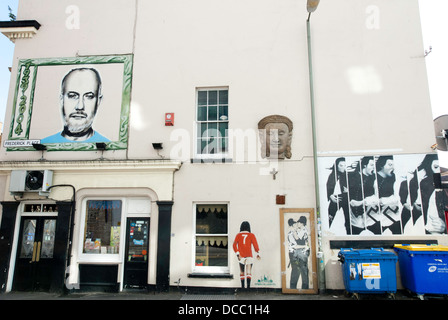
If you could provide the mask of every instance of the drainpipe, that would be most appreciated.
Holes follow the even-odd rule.
[[[316,131],[315,116],[314,93],[312,61],[311,35],[310,26],[310,22],[311,12],[309,12],[308,18],[306,23],[307,25],[307,33],[308,55],[309,75],[310,99],[311,109],[312,131],[313,150],[314,170],[315,188],[316,210],[318,231],[318,251],[317,255],[318,263],[318,272],[319,292],[324,293],[326,288],[325,279],[325,264],[323,251],[322,244],[322,236],[320,212],[319,195],[318,166],[317,161],[317,146]]]

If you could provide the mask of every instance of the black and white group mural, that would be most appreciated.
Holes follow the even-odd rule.
[[[437,154],[416,154],[412,155],[355,156],[341,157],[323,157],[319,158],[320,207],[323,231],[336,235],[401,235],[447,234],[445,214],[446,193],[444,189],[437,189],[434,185],[440,171]]]

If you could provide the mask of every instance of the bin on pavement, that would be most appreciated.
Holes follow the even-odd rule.
[[[402,244],[395,244],[394,249],[398,255],[400,273],[403,286],[410,291],[418,295],[422,300],[424,294],[448,295],[448,246],[434,245]]]
[[[346,291],[358,299],[360,293],[367,294],[385,293],[394,298],[397,289],[396,280],[396,268],[397,256],[392,252],[385,251],[383,248],[375,248],[360,250],[355,250],[351,248],[341,248],[338,256],[342,266],[343,278]]]

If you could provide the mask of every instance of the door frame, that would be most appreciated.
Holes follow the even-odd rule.
[[[79,284],[79,265],[85,264],[118,265],[118,276],[119,292],[123,291],[123,285],[124,269],[123,265],[124,257],[124,241],[126,228],[122,227],[120,234],[120,252],[118,257],[111,258],[106,255],[86,255],[82,253],[83,249],[85,219],[86,213],[86,201],[93,200],[122,200],[123,211],[122,212],[122,226],[126,225],[127,218],[151,218],[154,213],[158,213],[157,199],[157,195],[147,190],[132,190],[132,193],[125,188],[110,189],[96,188],[84,188],[76,192],[76,215],[74,220],[73,235],[73,241],[71,255],[71,264],[67,270],[69,275],[66,279],[67,286],[76,289]],[[156,246],[157,242],[157,224],[151,223],[149,251],[150,252],[148,271],[148,283],[156,282],[155,272],[156,268],[157,254]]]
[[[125,288],[126,284],[125,282],[127,269],[127,262],[126,260],[128,256],[129,252],[129,246],[128,246],[130,238],[129,237],[130,227],[131,229],[130,220],[143,220],[148,222],[147,246],[146,248],[148,252],[147,256],[146,267],[147,278],[146,283],[146,287],[150,286],[149,285],[149,269],[150,265],[149,261],[150,257],[149,250],[150,250],[151,220],[151,216],[140,217],[142,216],[131,216],[126,217],[126,221],[125,242],[123,258],[123,277],[122,275],[123,283],[123,289],[129,289]]]
[[[55,220],[54,231],[54,237],[56,237],[56,228],[58,221],[58,216],[40,216],[42,215],[28,216],[26,215],[21,217],[20,222],[20,227],[18,235],[18,244],[16,253],[16,257],[14,275],[12,286],[13,286],[12,290],[17,290],[16,283],[16,277],[18,270],[18,263],[24,263],[24,267],[30,271],[29,280],[30,287],[21,291],[50,291],[52,280],[44,284],[49,288],[45,290],[41,287],[38,287],[39,279],[39,275],[42,271],[47,269],[52,274],[55,267],[57,266],[55,254],[55,239],[53,239],[53,256],[50,261],[42,257],[42,253],[44,240],[45,221],[50,220]],[[36,223],[34,232],[32,256],[31,258],[25,258],[27,261],[20,261],[20,255],[22,247],[21,245],[24,235],[25,221],[34,219]]]
[[[44,217],[57,217],[54,251],[54,254],[59,257],[57,266],[54,275],[54,280],[50,289],[51,292],[62,293],[67,289],[64,285],[65,283],[66,268],[70,258],[67,254],[70,249],[70,243],[72,235],[73,223],[72,219],[74,214],[75,201],[43,201],[36,200],[32,201],[23,201],[18,205],[13,234],[12,235],[13,239],[11,247],[7,280],[5,291],[11,292],[14,280],[17,252],[19,248],[19,242],[22,217],[31,217],[35,216]],[[46,205],[54,205],[58,207],[58,210],[53,212],[25,212],[26,205],[30,204],[40,204],[42,208]]]

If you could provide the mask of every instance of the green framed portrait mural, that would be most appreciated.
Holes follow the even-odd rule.
[[[27,59],[19,61],[16,87],[12,111],[11,124],[8,137],[5,145],[8,151],[25,151],[34,150],[32,144],[43,144],[48,151],[83,151],[96,150],[96,143],[105,143],[108,150],[127,149],[130,101],[131,93],[133,55],[115,55],[113,56],[96,56],[64,58]]]

